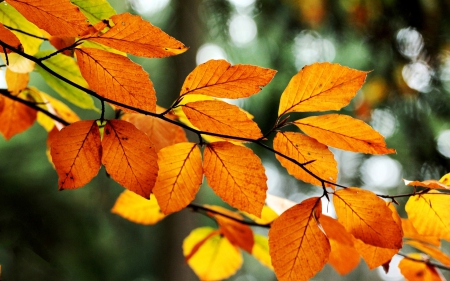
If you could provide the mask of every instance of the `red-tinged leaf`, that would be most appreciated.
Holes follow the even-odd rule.
[[[122,120],[128,121],[136,126],[140,130],[147,134],[154,145],[156,152],[163,148],[174,144],[184,142],[188,142],[185,131],[180,127],[155,117],[139,114],[135,114],[132,113],[123,115]]]
[[[367,72],[360,71],[339,65],[340,64],[323,63],[316,63],[306,66],[293,77],[284,91],[281,97],[278,116],[291,112],[304,112],[315,111],[338,110],[347,105],[361,87],[365,80]]]
[[[430,265],[426,264],[427,258],[422,255],[418,253],[407,254],[409,258],[404,258],[400,261],[399,266],[401,272],[405,278],[409,281],[445,281],[445,279],[435,267]]]
[[[274,149],[301,164],[308,163],[308,164],[304,166],[310,173],[307,172],[297,164],[277,154],[276,157],[283,167],[285,167],[291,175],[300,180],[316,185],[321,186],[321,182],[311,174],[331,182],[336,182],[338,174],[337,164],[331,151],[324,145],[314,139],[299,133],[291,132],[278,132],[274,140],[273,145]],[[328,184],[326,185],[334,187]]]
[[[360,261],[360,257],[359,253],[355,250],[352,235],[348,233],[342,225],[336,220],[323,214],[320,218],[320,222],[330,242],[331,250],[329,258],[329,263],[339,274],[344,275],[349,273],[358,266]]]
[[[102,50],[90,48],[82,48],[75,51],[80,69],[81,73],[92,89],[102,96],[120,103],[152,112],[156,112],[156,94],[148,75],[141,66],[131,61],[129,58]],[[121,108],[127,111],[131,111],[129,109]]]
[[[449,256],[443,252],[438,248],[428,244],[418,241],[408,241],[405,243],[423,252],[441,263],[446,266],[450,266],[450,256]]]
[[[17,95],[21,92],[28,86],[29,78],[29,73],[18,73],[14,72],[8,68],[7,67],[5,77],[8,88],[8,91],[13,95]]]
[[[289,280],[304,281],[308,280],[321,270],[328,260],[331,248],[328,239],[319,227],[317,222],[320,218],[321,212],[321,202],[320,198],[313,197],[308,199],[284,212],[282,215],[273,222],[269,231],[269,245],[272,262],[277,277],[279,281]]]
[[[22,44],[21,43],[17,36],[8,29],[1,23],[0,24],[0,37],[3,42],[9,45],[18,49],[23,50]],[[12,51],[11,50],[0,47],[0,53],[9,53]]]
[[[89,30],[89,24],[86,18],[77,6],[73,5],[69,0],[7,0],[6,2],[15,8],[30,21],[54,36],[76,37]]]
[[[153,194],[150,196],[150,200],[144,198],[128,190],[124,190],[121,194],[117,199],[111,211],[111,212],[116,214],[128,220],[138,224],[147,225],[153,225],[162,220],[165,216],[161,211],[155,196]]]
[[[194,198],[200,187],[203,177],[203,173],[201,153],[199,147],[194,143],[189,142],[176,144],[162,149],[158,152],[158,166],[159,168],[157,180],[153,191],[164,214],[169,214],[180,210],[187,206]]]
[[[28,106],[21,103],[13,100],[3,96],[3,109],[0,113],[0,133],[2,133],[6,140],[8,140],[15,135],[24,131],[31,127],[36,119],[37,115],[37,111],[33,109]],[[27,99],[22,93],[18,97],[23,99]]]
[[[402,228],[404,232],[404,238],[407,238],[418,241],[433,245],[439,247],[440,245],[440,241],[439,237],[428,236],[422,235],[419,234],[409,219],[401,219],[402,223]]]
[[[398,249],[402,248],[402,234],[401,225],[397,224],[392,215],[392,212],[383,200],[378,197],[372,192],[357,188],[348,188],[339,190],[334,193],[333,200],[339,222],[345,227],[348,232],[352,234],[355,238],[360,239],[367,244],[383,248]]]
[[[450,218],[449,205],[448,203],[450,198],[447,193],[441,193],[435,190],[430,190],[428,193],[420,195],[412,196],[409,199],[405,207],[409,219],[419,234],[429,236],[450,240]]]
[[[314,116],[298,120],[294,122],[304,133],[316,139],[320,142],[329,146],[349,151],[376,154],[382,154],[395,153],[395,150],[387,148],[383,136],[373,129],[367,124],[360,120],[358,120],[346,115],[334,114],[326,114],[328,115]]]
[[[411,181],[403,179],[406,186],[418,186],[426,188],[435,189],[444,189],[449,190],[450,188],[448,185],[441,182],[437,180],[433,180],[417,181]]]
[[[97,36],[90,36],[83,38],[86,39],[91,40],[121,51],[138,56],[154,58],[158,58],[181,54],[188,49],[183,44],[143,19],[139,16],[128,13],[122,13],[124,14],[115,15],[110,18],[113,26],[106,32]]]
[[[58,50],[71,46],[75,42],[75,38],[73,37],[64,37],[56,36],[52,36],[49,38],[49,42]],[[73,56],[74,51],[71,49],[67,49],[62,52],[62,54],[69,56]]]
[[[363,242],[359,239],[354,239],[354,246],[356,250],[361,256],[371,270],[384,264],[390,261],[394,255],[398,253],[399,249],[384,248],[371,245]]]
[[[275,70],[260,67],[251,65],[232,65],[228,62],[224,60],[210,60],[205,63],[198,65],[187,77],[181,89],[180,96],[188,94],[201,94],[215,97],[232,99],[245,98],[257,93],[271,81],[276,72]]]
[[[234,145],[228,142],[217,142],[209,144],[205,149],[204,154],[204,172],[209,184],[216,194],[233,207],[260,217],[266,195],[267,187],[265,171],[261,161],[251,149],[245,147]]]
[[[95,120],[76,122],[62,129],[53,139],[51,143],[51,152],[52,160],[59,177],[58,185],[60,190],[65,189],[75,189],[83,186],[90,182],[97,174],[101,166],[101,141],[99,128]]]
[[[221,215],[212,212],[208,212],[208,216],[209,215],[215,218],[220,228],[220,233],[226,237],[232,244],[241,248],[251,254],[254,244],[254,235],[252,230],[249,226],[236,221]],[[215,206],[207,205],[207,207],[211,209],[239,220],[244,220],[244,218],[239,214],[219,206]]]
[[[126,188],[148,199],[156,181],[158,171],[157,160],[157,154],[146,134],[142,132],[130,123],[122,120],[109,120],[104,127],[104,133],[102,143],[103,154],[102,155],[102,162],[108,172],[113,179]]]
[[[196,127],[203,131],[208,132],[257,140],[263,136],[257,124],[253,121],[242,111],[237,106],[229,104],[225,102],[216,100],[212,100],[210,101],[201,101],[188,103],[182,107],[183,111],[191,123]]]

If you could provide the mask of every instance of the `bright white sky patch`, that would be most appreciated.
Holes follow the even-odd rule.
[[[373,156],[364,161],[361,167],[362,180],[365,184],[365,186],[370,187],[382,189],[386,189],[394,187],[398,185],[401,181],[401,176],[402,166],[398,161],[394,160],[387,156]]]
[[[161,11],[162,10],[170,3],[170,0],[129,0],[129,2],[131,6],[137,13],[141,14],[145,14],[149,15],[154,14]]]
[[[229,25],[229,32],[232,42],[237,46],[242,46],[247,44],[254,40],[257,34],[257,27],[255,22],[250,16],[246,15],[242,15],[236,14],[231,19]]]
[[[196,61],[197,65],[198,65],[212,59],[223,59],[227,60],[227,55],[225,51],[219,46],[215,44],[210,43],[206,43],[201,46],[198,50],[196,56]]]
[[[441,132],[437,140],[437,148],[439,152],[443,155],[448,158],[450,158],[450,130],[446,130],[442,132]]]

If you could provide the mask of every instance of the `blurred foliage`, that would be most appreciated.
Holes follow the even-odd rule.
[[[437,142],[441,133],[450,127],[450,0],[264,0],[248,1],[206,0],[171,1],[157,13],[142,13],[143,17],[189,46],[191,50],[180,56],[157,60],[135,58],[149,73],[158,95],[158,104],[167,107],[174,100],[185,77],[195,67],[197,51],[204,43],[213,43],[221,48],[230,62],[252,64],[275,69],[279,72],[273,81],[259,94],[239,103],[252,113],[263,131],[269,130],[276,118],[279,98],[290,79],[302,66],[318,61],[330,61],[361,70],[371,70],[366,83],[353,103],[341,112],[370,122],[377,129],[386,132],[388,146],[396,149],[398,154],[389,156],[398,162],[401,176],[391,187],[381,191],[395,195],[405,190],[401,177],[414,180],[437,179],[450,170],[450,159],[439,152]],[[36,124],[32,129],[7,142],[0,138],[0,260],[4,280],[197,280],[184,261],[181,248],[182,239],[196,226],[215,225],[209,219],[184,211],[168,217],[155,226],[135,225],[109,212],[122,188],[112,182],[102,170],[94,181],[80,190],[57,192],[57,178],[45,154],[45,131]],[[274,160],[274,156],[260,151],[265,163],[278,175],[271,180],[273,173],[268,175],[271,192],[298,201],[317,191],[314,187],[292,180]],[[342,174],[340,180],[345,184],[377,189],[366,180],[364,173],[372,172],[363,169],[367,157],[344,153],[336,153]],[[246,16],[255,22],[257,33],[255,38],[244,44],[234,42],[229,29],[236,15]],[[275,280],[273,273],[245,255],[244,267],[231,280]],[[344,278],[348,280],[380,280],[376,271],[369,272],[364,265]],[[118,12],[140,13],[138,1],[124,1],[116,0],[111,2]],[[200,203],[220,204],[211,192],[203,188],[196,201]],[[331,273],[334,280],[341,280],[328,265],[319,275],[326,279]],[[32,80],[32,84],[52,94],[51,90],[38,80]],[[92,113],[75,109],[83,117],[95,118]],[[450,139],[442,141],[450,147]],[[291,119],[303,116],[292,114]]]

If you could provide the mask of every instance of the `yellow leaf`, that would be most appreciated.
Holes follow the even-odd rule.
[[[367,124],[360,120],[358,120],[346,115],[334,114],[328,114],[326,115],[314,116],[298,120],[293,123],[299,127],[303,132],[319,141],[320,142],[329,146],[349,151],[376,154],[382,154],[395,153],[395,149],[387,149],[383,136],[373,129]]]
[[[361,239],[364,243],[375,246],[384,248],[399,249],[402,247],[402,233],[401,226],[393,219],[392,212],[383,200],[378,197],[372,192],[357,188],[347,188],[339,190],[334,193],[333,200],[338,220],[346,229],[350,233],[357,239]]]
[[[153,194],[150,196],[150,200],[144,198],[129,190],[125,190],[117,199],[111,211],[111,212],[116,214],[126,219],[138,224],[149,225],[155,224],[164,218],[165,216],[161,211],[156,198]]]
[[[183,242],[183,250],[184,256],[190,257],[187,262],[194,271],[200,280],[221,280],[227,278],[236,273],[237,270],[242,266],[243,260],[242,255],[237,247],[232,245],[227,238],[221,236],[215,233],[215,229],[208,227],[202,227],[194,230],[187,236]],[[193,255],[190,255],[196,246],[198,247]],[[198,248],[199,242],[203,242]],[[216,234],[208,237],[211,233]],[[207,237],[206,241],[202,241]]]
[[[158,175],[153,192],[158,200],[160,206],[164,214],[169,214],[180,210],[187,206],[194,198],[201,185],[203,177],[203,173],[201,153],[199,147],[194,143],[185,142],[177,144],[161,149],[158,153],[158,166],[159,168]]]
[[[293,201],[277,196],[268,193],[266,199],[266,204],[271,208],[279,215],[281,214],[288,209],[298,204]]]
[[[115,15],[110,18],[110,24],[114,25],[106,32],[97,36],[89,36],[82,38],[97,42],[102,44],[133,55],[154,58],[160,58],[180,54],[184,52],[188,49],[183,44],[143,19],[139,16],[128,13],[124,13],[122,14]]]
[[[404,232],[404,238],[407,238],[423,242],[439,247],[440,245],[440,239],[437,237],[430,236],[420,235],[414,227],[409,219],[401,219],[402,223],[402,228]]]
[[[271,258],[269,252],[269,250],[268,237],[257,234],[254,234],[254,243],[252,251],[252,255],[265,266],[272,270],[274,270],[272,265]]]
[[[299,133],[293,132],[278,132],[274,140],[273,145],[274,149],[283,154],[295,160],[300,164],[314,161],[304,166],[306,169],[316,176],[331,182],[336,182],[338,174],[337,165],[334,156],[328,148],[314,139]],[[285,167],[291,175],[300,180],[316,185],[321,186],[321,181],[291,161],[277,154],[276,157],[283,167]]]
[[[27,87],[29,80],[29,73],[18,73],[14,72],[9,68],[7,68],[6,71],[5,77],[8,88],[8,91],[13,95],[17,95]]]
[[[268,84],[272,79],[276,71],[269,69],[251,65],[237,65],[233,66],[225,60],[210,60],[197,66],[187,77],[182,87],[180,96],[190,94],[201,94],[215,97],[232,99],[248,97],[259,92],[261,88]]]
[[[359,71],[342,66],[338,64],[324,63],[316,63],[306,66],[293,77],[284,91],[281,97],[278,115],[281,116],[287,113],[294,112],[337,110],[347,105],[361,87],[365,80],[368,72]]]
[[[445,278],[443,278],[438,270],[433,266],[428,265],[424,262],[416,261],[406,258],[404,258],[400,261],[399,266],[400,270],[404,277],[409,281],[445,281]],[[407,256],[415,259],[422,260],[426,260],[421,254],[417,253],[412,253]]]
[[[271,208],[267,205],[264,205],[261,213],[261,217],[260,218],[254,215],[243,212],[243,213],[255,222],[259,224],[269,224],[275,220],[279,215]]]
[[[209,101],[201,101],[188,103],[181,108],[191,123],[202,131],[226,135],[252,139],[258,139],[262,137],[262,134],[257,124],[253,121],[238,107],[222,101],[214,100]]]
[[[47,111],[48,111],[60,117],[67,122],[72,123],[79,121],[80,119],[77,114],[70,109],[66,104],[58,100],[47,94],[40,91],[33,87],[30,87],[29,90],[38,94],[41,98]],[[62,128],[60,124],[41,112],[38,112],[38,121],[48,132],[52,129],[55,124],[58,124],[59,128]]]
[[[450,183],[450,173],[448,173],[443,176],[441,178],[439,181],[439,182],[444,184],[448,186]]]
[[[255,215],[260,216],[265,200],[267,188],[265,170],[260,160],[252,150],[248,148],[234,145],[228,142],[217,142],[209,144],[205,149],[204,154],[204,172],[209,184],[216,194],[229,204],[238,209]]]
[[[53,139],[51,143],[51,152],[52,160],[59,177],[58,185],[60,189],[75,189],[83,186],[89,182],[96,176],[101,166],[101,142],[99,129],[95,120],[81,121],[72,124],[62,129]]]
[[[449,256],[443,252],[438,248],[428,244],[418,241],[408,241],[405,243],[425,253],[436,260],[442,263],[443,265],[450,266],[450,256]]]
[[[142,132],[130,123],[122,120],[109,120],[104,127],[104,133],[102,143],[102,162],[108,172],[113,179],[126,188],[148,199],[156,181],[158,169],[157,162],[157,154],[146,134]]]
[[[12,53],[8,54],[8,60],[9,64],[8,64],[7,68],[14,72],[19,73],[27,73],[32,72],[35,68],[35,63],[32,61],[16,53]],[[5,55],[1,53],[1,57],[3,61],[6,61]]]
[[[320,198],[313,197],[308,199],[284,212],[281,216],[274,221],[269,231],[269,240],[270,254],[277,278],[281,281],[288,280],[308,280],[321,270],[328,260],[330,252],[330,245],[328,239],[319,227],[317,222],[320,218],[321,212],[321,202]]]
[[[405,209],[411,222],[419,234],[427,236],[431,236],[440,238],[450,240],[450,222],[449,201],[450,197],[446,194],[434,190],[430,190],[428,193],[421,195],[411,196],[406,204]]]
[[[92,89],[101,96],[133,107],[152,112],[156,112],[156,93],[150,80],[148,75],[141,66],[133,62],[127,57],[115,54],[102,50],[90,48],[75,49],[75,51],[81,73]],[[131,110],[123,108],[126,112]]]

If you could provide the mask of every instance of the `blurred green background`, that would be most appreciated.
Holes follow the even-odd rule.
[[[167,107],[174,101],[185,78],[198,64],[210,59],[224,58],[234,64],[243,63],[276,69],[278,73],[270,84],[259,94],[248,99],[233,101],[254,115],[263,132],[267,131],[274,125],[280,96],[292,76],[305,65],[316,62],[330,61],[361,70],[371,71],[364,86],[355,99],[342,112],[366,121],[385,136],[388,146],[397,150],[397,154],[386,156],[370,156],[334,150],[340,169],[339,183],[346,185],[363,187],[383,194],[396,194],[411,191],[403,185],[402,178],[413,180],[438,179],[450,169],[450,0],[298,0],[110,0],[117,13],[128,11],[140,15],[191,48],[184,54],[166,59],[144,59],[133,57],[149,73],[157,92],[159,105]],[[103,169],[91,183],[79,190],[58,192],[56,174],[46,156],[46,132],[38,124],[7,141],[0,137],[0,259],[3,280],[125,280],[142,281],[165,280],[198,280],[185,263],[181,247],[183,239],[197,226],[216,225],[209,219],[186,210],[168,217],[154,226],[140,226],[109,212],[123,188],[107,177]],[[299,202],[312,195],[321,193],[320,189],[297,181],[288,175],[271,154],[254,148],[263,159],[269,179],[269,193]],[[377,269],[371,272],[362,260],[360,266],[347,276],[339,277],[328,264],[313,280],[403,280],[393,264],[388,275]],[[273,273],[245,253],[244,267],[230,281],[276,280]],[[203,187],[196,199],[198,203],[223,204],[207,187]],[[30,83],[49,94],[55,94],[35,72]],[[73,108],[84,118],[98,118],[97,114]],[[291,120],[305,115],[292,113]],[[450,254],[447,242],[443,250]],[[400,216],[406,217],[405,213],[399,208]],[[405,253],[414,249],[405,247]],[[326,211],[332,213],[331,205]]]

